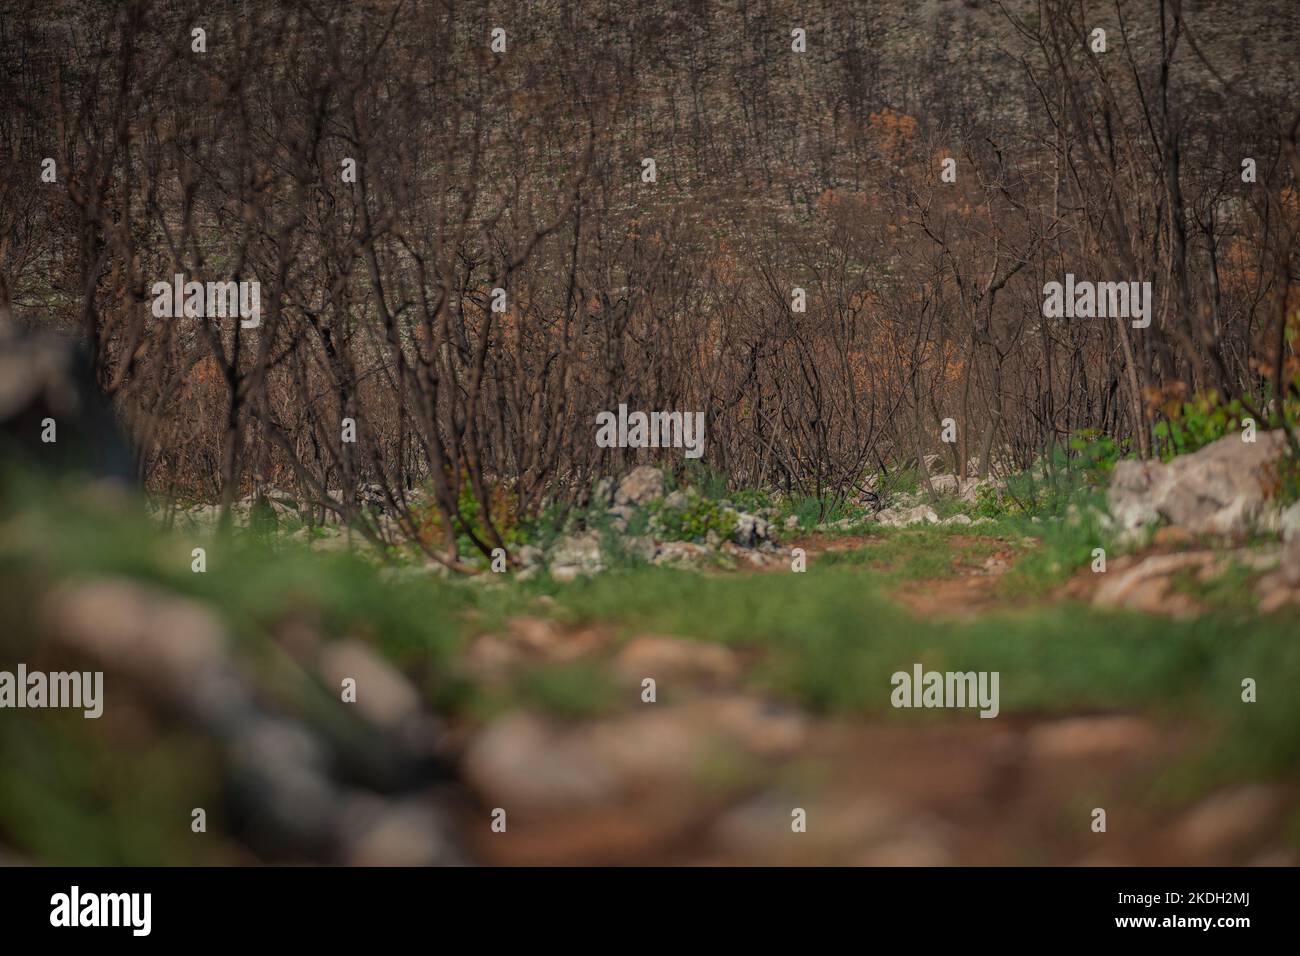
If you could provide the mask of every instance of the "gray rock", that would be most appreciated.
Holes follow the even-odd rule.
[[[1118,529],[1126,531],[1135,530],[1156,522],[1161,518],[1156,505],[1156,491],[1164,482],[1164,471],[1161,463],[1126,460],[1116,463],[1107,492],[1107,504],[1110,515]]]
[[[1194,453],[1178,457],[1169,463],[1124,461],[1116,465],[1107,495],[1108,510],[1122,531],[1136,529],[1161,518],[1195,533],[1234,536],[1246,534],[1258,524],[1266,509],[1269,480],[1267,467],[1285,453],[1285,437],[1281,430],[1258,433],[1254,442],[1243,442],[1241,434],[1228,435]]]
[[[898,528],[922,523],[931,524],[939,524],[939,518],[934,509],[927,505],[918,505],[905,511],[897,509],[885,509],[877,514],[876,520],[885,526]]]
[[[1170,554],[1147,555],[1134,565],[1120,570],[1113,569],[1104,575],[1093,595],[1093,605],[1100,607],[1120,608],[1181,618],[1193,618],[1200,612],[1200,606],[1192,596],[1172,588],[1175,575],[1193,575],[1203,582],[1222,567],[1222,558],[1214,551],[1190,551]]]
[[[990,477],[981,479],[969,477],[960,489],[960,496],[965,502],[973,504],[977,501],[980,492],[986,489],[995,489],[1003,487],[1004,483]]]
[[[74,471],[133,485],[135,478],[131,452],[120,431],[111,406],[98,387],[88,354],[73,339],[38,331],[23,331],[8,320],[8,310],[0,305],[0,453],[7,464],[11,458],[24,459],[63,471]],[[57,441],[47,444],[42,436],[46,417],[56,419]]]
[[[690,542],[678,541],[669,541],[663,543],[652,563],[657,565],[683,563],[690,564],[699,562],[707,558],[710,552],[707,548]]]
[[[248,728],[230,741],[228,758],[231,810],[256,843],[281,852],[292,849],[318,856],[331,852],[335,820],[340,810],[341,794],[329,779],[327,754],[318,742],[301,727],[277,718],[249,719]]]
[[[1249,784],[1213,795],[1186,812],[1173,826],[1173,835],[1198,862],[1223,862],[1236,853],[1258,842],[1266,833],[1285,806],[1285,794],[1280,788],[1261,784]]]
[[[560,811],[572,811],[613,801],[618,792],[618,777],[599,755],[545,720],[527,713],[520,713],[504,717],[490,724],[470,742],[462,768],[466,780],[488,805],[508,808],[511,817],[523,820]]]
[[[431,577],[446,578],[450,576],[451,572],[445,565],[433,560],[427,560],[420,564],[380,568],[379,575],[384,581],[393,583],[426,580]],[[293,537],[298,538],[298,532]]]
[[[594,485],[590,499],[590,503],[593,508],[608,508],[614,504],[615,488],[613,479],[606,477],[602,477]]]
[[[421,714],[418,694],[406,680],[359,642],[340,641],[320,649],[319,676],[326,686],[347,675],[358,678],[358,697],[355,706],[363,720],[345,735],[334,732],[309,707],[296,714],[267,711],[272,698],[291,711],[296,694],[267,694],[235,656],[235,647],[220,619],[207,606],[123,579],[103,579],[79,585],[65,585],[50,594],[40,616],[50,640],[84,655],[105,669],[110,702],[132,697],[167,720],[181,720],[216,744],[221,756],[219,769],[231,832],[261,854],[298,861],[453,862],[448,845],[436,829],[416,825],[414,813],[394,816],[386,803],[352,848],[339,846],[346,806],[376,789],[418,786],[426,773],[422,761],[434,752],[440,732],[436,720]],[[294,659],[312,659],[321,642],[309,625],[301,621],[278,626],[283,645]],[[413,852],[403,855],[394,849],[405,843]]]
[[[687,492],[681,489],[677,489],[670,493],[663,501],[663,507],[666,509],[681,509],[688,506],[691,499]]]
[[[420,798],[409,798],[399,802],[363,795],[349,799],[343,808],[339,837],[342,850],[342,863],[351,866],[412,866],[453,865],[460,862],[449,850],[446,818],[435,806]]]
[[[606,513],[609,517],[614,528],[620,532],[627,531],[628,524],[637,513],[637,509],[630,505],[625,504],[608,509]]]
[[[383,486],[377,483],[363,483],[358,486],[355,492],[355,501],[359,506],[369,508],[378,513],[384,513],[387,509],[387,500]]]
[[[936,493],[943,494],[955,494],[959,492],[961,488],[961,483],[958,477],[952,474],[935,475],[930,478],[932,488]]]
[[[649,562],[654,560],[659,550],[659,546],[651,536],[627,536],[622,540],[621,545],[625,554],[630,557]]]
[[[279,489],[268,489],[263,496],[265,500],[278,514],[291,513],[298,513],[301,509],[301,505],[293,495]]]
[[[664,478],[660,469],[649,465],[635,468],[619,482],[614,501],[616,505],[627,505],[644,506],[663,497]]]
[[[1297,501],[1281,512],[1278,522],[1278,530],[1284,541],[1288,542],[1300,537],[1300,501]]]
[[[345,678],[355,679],[357,693],[354,707],[359,715],[384,730],[396,731],[404,725],[413,722],[420,714],[420,697],[404,676],[365,645],[355,640],[339,640],[327,644],[320,655],[319,669],[326,686],[337,689]]]
[[[572,580],[576,577],[595,573],[603,569],[603,561],[599,536],[594,531],[562,538],[552,550],[550,557],[551,574],[558,580]]]
[[[736,527],[732,534],[731,540],[742,547],[750,548],[756,547],[770,539],[770,526],[765,519],[748,513],[740,512],[736,514]]]
[[[734,681],[741,674],[741,664],[735,653],[727,647],[703,641],[694,641],[659,635],[643,635],[632,639],[618,653],[613,663],[615,670],[625,677],[638,682],[645,677],[652,677],[661,682],[681,680],[700,680],[724,683]]]

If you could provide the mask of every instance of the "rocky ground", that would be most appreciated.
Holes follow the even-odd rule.
[[[1235,435],[1169,465],[1120,463],[1102,508],[1075,507],[1056,520],[1011,522],[977,514],[977,485],[936,476],[945,497],[872,494],[854,518],[806,528],[773,507],[706,506],[692,489],[667,490],[662,472],[645,467],[597,490],[594,512],[606,516],[525,551],[521,568],[463,583],[419,573],[370,572],[348,555],[322,555],[306,565],[213,557],[210,574],[167,579],[144,568],[187,560],[189,540],[149,540],[124,563],[121,539],[108,530],[102,561],[81,517],[75,572],[57,550],[61,532],[27,515],[0,528],[1,556],[23,556],[35,599],[17,623],[36,662],[90,661],[107,671],[118,701],[93,728],[31,724],[47,752],[96,753],[111,764],[100,796],[118,809],[99,818],[100,861],[579,864],[1296,864],[1296,713],[1283,703],[1300,671],[1300,513],[1271,499],[1267,471],[1281,440],[1266,434],[1249,449]],[[888,708],[888,672],[910,662],[1001,670],[1005,697],[996,720],[966,710],[901,713]],[[16,860],[76,858],[78,851],[33,832],[37,804],[86,783],[28,753],[31,793],[0,786],[0,840]],[[193,806],[210,810],[211,836],[189,831]],[[1260,682],[1260,703],[1240,702],[1242,675]],[[702,517],[697,540],[680,540],[684,515]],[[160,792],[158,753],[176,755]],[[1107,541],[1106,570],[1095,571],[1094,542]],[[1070,552],[1053,536],[1083,530]],[[1094,809],[1106,810],[1107,831],[1093,830]],[[119,845],[128,825],[147,835]],[[339,700],[350,679],[356,698]]]

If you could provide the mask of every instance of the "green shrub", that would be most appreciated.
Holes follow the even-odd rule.
[[[1073,504],[1077,508],[1096,503],[1117,461],[1128,453],[1127,448],[1094,431],[1081,431],[1072,437],[1068,447],[1056,446],[1030,470],[1008,476],[1002,488],[983,488],[978,491],[974,510],[980,515],[993,518],[1010,517],[1058,518],[1064,516]]]
[[[466,531],[471,531],[481,541],[490,546],[491,541],[481,506],[473,492],[468,476],[462,476],[458,499],[459,516],[464,527],[458,527],[456,538],[458,552],[462,558],[477,559],[483,564],[486,560]],[[489,487],[488,494],[492,522],[507,549],[515,549],[528,542],[527,528],[518,521],[515,495],[500,484]],[[420,538],[428,547],[442,547],[442,516],[431,488],[427,489],[426,504],[411,512]]]
[[[732,534],[736,526],[736,516],[734,512],[723,508],[715,501],[705,497],[688,494],[687,504],[679,506],[668,506],[660,503],[651,507],[654,513],[653,524],[663,538],[668,540],[699,541],[705,540],[711,530],[724,539]]]
[[[1281,427],[1287,422],[1300,422],[1300,399],[1287,397],[1280,412],[1268,394],[1257,397],[1249,395],[1247,404],[1238,399],[1223,400],[1214,389],[1184,401],[1167,405],[1163,410],[1167,418],[1153,425],[1153,437],[1162,461],[1168,461],[1179,455],[1191,453],[1225,436],[1241,430],[1243,421],[1251,416],[1245,405],[1266,410],[1269,418],[1256,424],[1260,431]]]
[[[1161,460],[1167,462],[1180,455],[1192,453],[1226,435],[1240,430],[1243,417],[1249,417],[1238,398],[1224,403],[1215,391],[1210,391],[1174,407],[1168,417],[1153,426],[1153,435]]]
[[[738,489],[729,493],[728,497],[740,511],[755,512],[761,509],[772,507],[770,495],[765,489]]]
[[[921,475],[919,469],[915,467],[899,468],[881,475],[875,490],[886,500],[892,495],[901,494],[916,494],[920,487],[921,481]]]
[[[679,475],[670,475],[666,485],[667,491],[695,489],[701,496],[716,501],[728,497],[728,481],[727,476],[715,470],[709,465],[698,459],[687,459],[681,467]]]
[[[861,515],[863,510],[845,501],[828,496],[792,496],[784,500],[778,525],[783,524],[785,518],[792,515],[798,517],[801,528],[812,528],[821,523],[831,523]]]

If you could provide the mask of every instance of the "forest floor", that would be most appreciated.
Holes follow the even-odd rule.
[[[496,863],[880,864],[1295,864],[1295,787],[1234,765],[1233,757],[1250,759],[1251,716],[1227,651],[1242,636],[1221,609],[1193,619],[1094,611],[1089,602],[1098,576],[1086,567],[1059,585],[1034,589],[1007,577],[1020,558],[1039,549],[1034,538],[904,530],[886,534],[808,535],[788,543],[808,551],[807,576],[769,570],[595,581],[539,599],[538,608],[505,619],[470,642],[467,658],[478,677],[490,682],[531,667],[535,706],[486,728],[475,720],[458,727],[456,754],[479,801],[462,806],[461,823],[480,859]],[[996,719],[981,719],[976,709],[897,710],[889,707],[890,672],[915,662],[930,670],[1000,670],[1002,709]],[[1260,625],[1253,640],[1274,640],[1294,671],[1295,618]],[[511,809],[508,837],[481,826],[483,801]],[[646,675],[656,678],[656,703],[644,703],[637,688]],[[607,681],[622,689],[605,697],[591,690]],[[801,809],[807,829],[791,827]]]
[[[5,659],[65,664],[78,626],[129,636],[137,648],[154,639],[175,658],[118,673],[120,653],[108,662],[110,705],[98,722],[18,710],[0,728],[7,772],[0,781],[0,846],[21,859],[110,863],[245,863],[265,859],[402,862],[413,838],[405,808],[437,806],[464,861],[507,864],[1285,864],[1300,860],[1300,816],[1296,772],[1300,748],[1300,627],[1295,606],[1260,613],[1251,588],[1263,573],[1248,561],[1226,560],[1213,580],[1175,579],[1141,610],[1098,606],[1100,582],[1148,555],[1192,553],[1204,543],[1165,535],[1093,574],[1087,546],[1064,522],[997,521],[980,527],[853,528],[843,533],[798,533],[782,545],[807,551],[807,570],[626,566],[565,582],[487,574],[471,581],[392,574],[351,553],[315,553],[286,541],[209,540],[206,573],[191,573],[192,539],[145,534],[133,508],[63,493],[57,509],[32,508],[0,525],[1,596],[10,616]],[[359,849],[268,851],[224,805],[244,744],[220,738],[156,705],[157,687],[127,706],[123,697],[190,659],[178,649],[208,621],[260,709],[290,716],[341,754],[352,744],[338,726],[338,673],[357,675],[361,720],[388,726],[401,701],[435,719],[439,778],[363,783],[392,801],[394,823]],[[984,719],[979,708],[895,708],[893,674],[922,671],[998,673],[997,717]],[[93,589],[104,581],[122,592],[164,593],[179,602],[133,610]],[[190,807],[209,807],[210,833],[200,841],[188,830]],[[356,764],[330,784],[356,793]],[[267,784],[260,815],[287,798]],[[1257,702],[1243,701],[1243,679],[1257,681]],[[410,737],[389,728],[370,741]]]

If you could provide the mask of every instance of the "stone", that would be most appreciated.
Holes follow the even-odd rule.
[[[1171,587],[1173,575],[1183,572],[1191,572],[1202,575],[1220,566],[1220,557],[1210,550],[1146,556],[1135,565],[1125,568],[1113,568],[1105,574],[1093,597],[1094,606],[1121,608],[1182,618],[1194,617],[1201,611],[1198,603],[1188,594],[1173,592]]]
[[[1185,813],[1174,825],[1174,837],[1197,861],[1218,861],[1244,848],[1268,831],[1286,804],[1281,793],[1276,787],[1259,784],[1248,784],[1209,797]]]
[[[736,512],[736,525],[731,537],[732,541],[744,548],[755,548],[770,538],[770,530],[768,522],[763,518],[743,512]]]
[[[651,563],[659,552],[659,546],[652,536],[625,536],[620,543],[624,555],[633,559]]]
[[[343,678],[353,678],[356,682],[356,702],[350,705],[365,719],[383,730],[394,731],[420,715],[420,697],[406,678],[369,648],[355,640],[338,640],[326,644],[320,653],[319,668],[326,685],[332,689],[340,689]]]
[[[352,866],[395,866],[406,867],[456,864],[458,860],[449,851],[449,845],[444,835],[445,823],[441,814],[428,802],[414,798],[393,802],[366,795],[353,797],[343,806],[340,838],[343,865]]]
[[[913,823],[900,834],[886,839],[868,850],[854,861],[855,866],[907,867],[931,867],[952,865],[953,855],[948,846],[933,829]]]
[[[1121,530],[1135,530],[1160,520],[1160,515],[1155,503],[1156,490],[1163,482],[1163,466],[1157,462],[1127,460],[1118,462],[1113,470],[1107,493],[1107,506],[1112,519]]]
[[[869,863],[895,865],[902,854],[891,854],[889,862],[854,858],[872,850],[882,849],[916,828],[904,808],[886,794],[871,791],[855,793],[851,800],[816,798],[809,800],[808,795],[770,791],[761,793],[730,809],[718,819],[709,835],[709,844],[726,853],[740,856],[749,862],[791,863],[802,864]],[[808,830],[796,835],[791,830],[791,810],[802,806],[808,813]]]
[[[556,649],[562,637],[560,629],[554,621],[544,618],[524,616],[516,616],[506,620],[505,625],[511,643],[532,653],[545,654]]]
[[[646,465],[637,467],[622,479],[617,488],[614,499],[615,505],[631,505],[642,507],[663,498],[664,478],[661,470],[653,466]]]
[[[645,677],[652,677],[662,686],[666,683],[679,680],[701,680],[718,683],[730,683],[740,675],[740,664],[734,653],[728,648],[716,644],[655,635],[644,635],[632,639],[618,653],[614,662],[615,669],[625,677],[638,682]]]
[[[1026,734],[1030,752],[1035,758],[1053,760],[1106,758],[1139,752],[1153,744],[1157,738],[1155,732],[1149,723],[1137,717],[1116,715],[1108,716],[1063,718],[1035,726]]]
[[[752,774],[741,772],[757,767],[750,744],[787,736],[774,715],[768,722],[739,712],[747,709],[704,696],[676,704],[637,705],[619,716],[576,725],[520,713],[497,720],[469,740],[462,774],[481,806],[508,808],[512,840],[484,836],[481,845],[491,862],[570,864],[610,863],[655,853],[683,840],[683,847],[695,843],[709,821],[751,784]],[[732,768],[729,777],[708,772],[717,765]]]
[[[616,506],[607,510],[606,514],[609,518],[612,526],[619,532],[625,532],[630,521],[634,518],[637,513],[637,509],[630,505],[625,504]]]
[[[938,516],[933,508],[927,505],[917,505],[908,510],[886,509],[876,514],[876,520],[880,523],[889,527],[899,528],[921,523],[934,524],[940,523]]]
[[[484,634],[473,639],[467,648],[461,665],[467,673],[482,679],[492,679],[498,677],[525,659],[523,652],[504,638],[491,634]]]
[[[228,639],[218,619],[207,608],[195,602],[167,595],[125,579],[105,579],[78,586],[67,586],[51,594],[45,605],[45,625],[59,640],[146,687],[159,697],[185,703],[201,681],[225,668]]]
[[[692,564],[701,562],[708,558],[710,554],[709,548],[689,542],[681,541],[668,541],[662,543],[652,563],[657,565],[670,564]]]
[[[740,750],[759,757],[788,757],[799,750],[806,733],[804,718],[780,708],[738,696],[709,696],[674,705],[644,706],[611,719],[569,726],[526,713],[508,715],[487,726],[470,739],[462,765],[465,779],[487,805],[509,807],[512,818],[533,819],[629,801],[669,801],[688,805],[690,814],[708,812],[698,773],[720,746]]]
[[[1255,442],[1244,442],[1240,434],[1230,434],[1191,454],[1180,456],[1167,464],[1126,460],[1116,464],[1107,493],[1108,510],[1122,531],[1130,531],[1162,519],[1195,533],[1239,537],[1256,528],[1267,509],[1271,465],[1285,453],[1285,437],[1281,430],[1258,433]]]
[[[1300,535],[1293,535],[1285,544],[1281,554],[1278,568],[1271,573],[1262,576],[1256,583],[1256,593],[1259,599],[1258,609],[1261,614],[1269,614],[1291,605],[1300,605]]]
[[[57,471],[78,472],[132,486],[137,482],[130,448],[118,425],[111,403],[101,392],[88,352],[78,346],[76,337],[20,328],[8,319],[7,294],[0,305],[0,446],[4,446],[7,465],[11,457],[19,457]],[[57,441],[47,444],[42,439],[44,418],[57,419]],[[43,320],[42,330],[55,324]]]
[[[1283,540],[1289,542],[1294,539],[1300,538],[1300,500],[1293,503],[1282,511],[1279,517],[1277,529]]]
[[[941,475],[931,476],[930,481],[931,486],[936,493],[943,494],[955,494],[959,492],[961,487],[961,483],[958,477],[952,474],[943,474]]]
[[[566,537],[557,542],[550,555],[551,575],[558,580],[565,581],[572,580],[580,576],[593,574],[603,569],[603,559],[599,535],[591,531]]]
[[[684,490],[678,489],[672,492],[663,500],[663,509],[684,509],[690,504],[691,498]]]
[[[273,718],[251,720],[248,728],[229,743],[228,789],[231,814],[250,830],[255,842],[283,851],[292,848],[318,857],[328,851],[341,805],[341,794],[327,777],[328,755],[324,747],[303,728],[284,720]]]
[[[981,492],[987,489],[997,489],[1002,485],[993,478],[987,477],[982,479],[978,478],[968,478],[960,489],[960,497],[969,504],[974,504],[978,499]]]
[[[1157,548],[1172,550],[1180,550],[1196,543],[1196,537],[1187,529],[1171,525],[1158,528],[1152,538],[1152,545]]]
[[[618,780],[613,770],[571,734],[567,736],[537,716],[521,712],[501,718],[480,731],[469,744],[462,766],[465,779],[489,806],[508,807],[512,818],[526,820],[551,813],[596,806],[613,800],[617,796]]]
[[[613,479],[606,477],[602,477],[596,483],[591,493],[590,504],[593,509],[608,508],[614,504],[615,492],[615,485]]]
[[[965,526],[973,523],[971,518],[967,515],[958,513],[953,515],[948,518],[943,520],[940,524],[949,525],[960,525]]]
[[[991,555],[981,564],[981,570],[983,574],[994,576],[1003,574],[1010,570],[1010,563],[1003,558],[997,555]],[[972,524],[978,524],[978,521]]]

